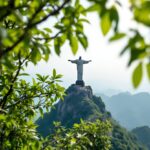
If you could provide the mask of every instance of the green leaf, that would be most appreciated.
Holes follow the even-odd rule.
[[[144,0],[144,2],[143,0],[140,6],[141,7],[134,7],[134,17],[136,21],[141,23],[149,27],[150,27],[150,8],[149,10],[150,6],[150,1]]]
[[[36,74],[37,78],[39,81],[43,81],[43,77],[39,74]]]
[[[76,32],[83,33],[83,24],[81,22],[77,22],[79,23],[76,23],[75,28],[76,26]]]
[[[61,46],[64,44],[67,38],[66,34],[63,34],[63,35],[59,37],[59,41]]]
[[[29,74],[27,73],[20,73],[19,76],[29,76]]]
[[[65,17],[60,21],[65,25],[63,26],[67,26],[70,25],[70,19]]]
[[[34,47],[34,49],[31,54],[31,61],[35,64],[39,61],[40,61],[42,57],[41,58],[41,54],[38,48],[36,47]]]
[[[141,49],[132,48],[130,51],[130,59],[128,65],[129,66],[135,61],[141,58],[141,57],[145,52],[145,48],[141,50]]]
[[[52,30],[49,28],[44,28],[44,30],[50,33],[52,33]]]
[[[77,21],[81,22],[85,22],[89,24],[90,24],[90,21],[84,18],[82,18]]]
[[[41,116],[43,117],[43,111],[42,107],[39,107],[39,111]]]
[[[101,9],[99,4],[93,4],[93,5],[87,8],[86,10],[87,12],[100,11]]]
[[[132,80],[134,88],[137,88],[141,82],[142,81],[143,73],[142,67],[142,63],[139,63],[136,68],[135,68],[132,76]]]
[[[58,56],[60,55],[60,45],[59,40],[60,39],[56,38],[54,40],[54,45],[55,51]]]
[[[63,75],[59,74],[57,76],[56,74],[56,79],[62,78]]]
[[[116,33],[118,29],[119,17],[118,12],[115,6],[112,6],[109,12],[111,22],[113,22],[114,33],[115,31]]]
[[[73,54],[75,55],[77,53],[78,47],[78,42],[77,38],[78,37],[72,36],[70,38],[70,45],[72,49]]]
[[[78,39],[80,43],[81,43],[85,50],[88,46],[87,36],[86,38],[86,36],[82,34],[83,35],[78,34],[80,35],[77,34]]]
[[[127,35],[124,33],[116,33],[116,34],[108,40],[110,41],[112,42],[113,41],[119,40],[125,37]]]
[[[110,16],[108,12],[106,13],[101,17],[101,21],[100,24],[103,35],[105,35],[109,32],[112,25],[112,21],[110,20]]]
[[[0,115],[0,119],[1,121],[6,119],[5,115],[1,114]],[[3,112],[1,108],[0,110],[2,112]]]
[[[44,54],[43,58],[46,62],[50,59],[49,58],[51,52],[50,49],[48,45],[45,45],[43,49],[43,54]]]
[[[53,77],[56,77],[56,71],[57,70],[53,69]]]
[[[32,77],[32,82],[33,86],[36,86],[37,84],[35,79],[33,78]]]
[[[70,142],[71,146],[72,145],[76,143],[76,139],[74,138],[72,138]]]
[[[149,81],[150,79],[150,64],[149,62],[146,66],[146,68]]]
[[[80,2],[80,0],[76,0],[75,5],[76,7],[79,6]]]
[[[35,149],[39,149],[41,144],[39,143],[41,142],[37,141],[35,143]]]

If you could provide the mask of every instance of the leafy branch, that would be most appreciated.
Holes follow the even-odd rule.
[[[13,88],[14,84],[18,77],[21,70],[22,65],[26,62],[24,61],[27,61],[30,56],[30,53],[22,62],[21,59],[21,52],[19,52],[18,55],[18,68],[14,76],[11,81],[10,86],[8,90],[8,91],[0,102],[0,107],[3,109],[7,101],[9,95],[13,92]]]
[[[54,16],[59,13],[70,0],[65,0],[62,4],[61,6],[60,6],[56,9],[44,17],[40,20],[32,23],[32,22],[34,18],[38,13],[39,12],[40,12],[45,5],[40,6],[32,16],[30,20],[29,20],[27,25],[26,28],[25,28],[23,33],[13,45],[7,48],[0,53],[0,58],[7,53],[15,48],[25,37],[28,33],[30,29],[34,27],[47,19],[52,16]],[[52,39],[55,38],[54,36]]]

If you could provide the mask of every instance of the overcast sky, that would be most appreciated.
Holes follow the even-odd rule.
[[[121,57],[119,55],[121,48],[126,44],[123,40],[119,42],[113,43],[109,43],[108,40],[111,34],[111,32],[105,37],[102,36],[99,25],[99,20],[97,14],[91,13],[93,14],[88,15],[89,20],[92,24],[85,24],[85,31],[88,37],[89,46],[86,52],[83,50],[82,46],[79,46],[79,50],[76,56],[73,55],[67,42],[65,45],[64,44],[60,58],[53,53],[50,59],[47,63],[41,61],[37,66],[31,65],[26,69],[33,77],[36,73],[47,74],[51,74],[52,68],[56,68],[57,72],[63,74],[62,83],[66,88],[72,84],[76,82],[76,65],[71,63],[66,60],[71,59],[77,59],[81,55],[83,59],[87,60],[91,59],[92,61],[91,63],[84,65],[84,73],[83,78],[86,85],[92,86],[94,93],[98,93],[102,92],[107,94],[112,89],[116,91],[128,91],[133,92],[150,91],[150,85],[147,78],[145,78],[140,87],[135,91],[131,83],[131,76],[133,68],[137,64],[133,64],[132,68],[127,68],[128,53]],[[126,32],[126,29],[130,26],[135,25],[131,20],[131,14],[126,10],[127,4],[121,10],[121,29]],[[47,22],[43,25],[47,27]]]

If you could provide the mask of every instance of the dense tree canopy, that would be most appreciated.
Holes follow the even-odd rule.
[[[25,144],[31,142],[36,144],[37,139],[34,122],[32,121],[35,114],[40,111],[42,115],[43,108],[49,109],[57,99],[62,99],[65,90],[58,84],[61,75],[57,75],[54,69],[52,76],[53,77],[37,75],[37,80],[33,79],[33,83],[28,83],[24,80],[19,78],[20,75],[25,76],[24,67],[32,63],[36,64],[43,59],[47,62],[53,48],[57,55],[60,55],[62,45],[68,41],[73,54],[77,53],[79,43],[86,49],[88,46],[88,41],[84,31],[84,22],[89,23],[85,15],[90,12],[96,12],[100,18],[100,26],[103,34],[106,35],[112,28],[113,34],[109,41],[118,40],[126,36],[128,40],[127,44],[120,54],[122,54],[126,51],[130,51],[130,57],[129,66],[135,61],[139,62],[133,73],[133,81],[134,87],[138,87],[142,79],[143,71],[143,67],[147,69],[147,73],[150,80],[150,64],[148,60],[149,58],[149,50],[150,46],[149,41],[145,35],[143,35],[139,29],[130,29],[127,34],[121,32],[118,26],[120,22],[118,8],[123,6],[120,2],[116,1],[108,6],[109,0],[86,0],[84,1],[74,0],[7,0],[3,1],[1,0],[0,3],[0,92],[0,145],[1,149],[10,149],[13,147],[16,149],[21,147]],[[130,10],[133,14],[133,18],[137,24],[141,24],[143,28],[149,30],[150,22],[150,2],[146,0],[130,0]],[[48,28],[41,28],[39,25],[47,20],[50,27]],[[83,4],[87,3],[86,6]]]
[[[138,87],[142,79],[143,71],[143,67],[147,69],[148,78],[150,78],[149,52],[149,41],[146,36],[142,34],[139,28],[129,29],[126,34],[121,32],[119,28],[120,19],[119,8],[123,7],[122,1],[115,1],[111,3],[109,0],[88,0],[84,1],[74,0],[66,0],[62,1],[56,0],[38,0],[40,1],[32,0],[27,1],[25,0],[13,0],[11,1],[8,0],[0,2],[0,42],[1,40],[0,48],[0,52],[1,70],[8,68],[13,71],[15,68],[14,62],[18,57],[19,52],[22,59],[28,57],[28,60],[35,64],[42,59],[47,61],[51,52],[53,48],[57,55],[60,55],[62,45],[68,40],[74,55],[78,51],[78,42],[86,49],[88,45],[87,37],[84,32],[84,22],[89,22],[86,19],[86,14],[90,12],[95,12],[99,14],[100,20],[100,26],[103,34],[106,35],[112,28],[114,32],[110,40],[111,41],[118,40],[126,36],[128,40],[126,45],[123,49],[121,53],[122,54],[126,51],[130,51],[129,67],[134,61],[138,61],[138,65],[135,69],[133,73],[133,83],[134,87]],[[129,10],[133,15],[133,19],[136,24],[140,24],[142,28],[149,30],[150,22],[149,14],[150,14],[149,10],[150,2],[146,0],[130,0],[129,2],[130,6]],[[47,20],[48,21],[50,28],[39,28],[40,24]]]

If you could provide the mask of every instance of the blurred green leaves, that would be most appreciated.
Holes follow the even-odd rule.
[[[139,63],[135,69],[133,73],[132,79],[134,87],[137,88],[141,82],[142,81],[143,73],[142,67],[142,63]]]
[[[117,29],[118,31],[118,26],[119,16],[117,10],[115,6],[112,6],[111,8],[107,10],[108,9],[103,9],[100,14],[101,19],[100,24],[103,35],[105,35],[109,32],[112,27],[116,33]],[[111,25],[114,24],[114,26]]]
[[[144,0],[138,0],[137,2],[133,1],[131,1],[132,5],[134,6],[133,9],[134,17],[136,21],[149,27],[150,25],[150,8],[149,10],[150,6],[150,1]]]
[[[106,35],[109,31],[111,28],[112,22],[111,22],[109,13],[106,13],[102,16],[101,21],[101,27],[103,35]]]
[[[130,58],[129,65],[130,65],[137,60],[143,58],[143,60],[149,58],[148,49],[150,44],[145,42],[145,37],[142,37],[141,33],[136,28],[138,35],[136,34],[132,37],[128,37],[128,33],[132,32],[129,28],[129,32],[125,34],[119,29],[119,25],[120,21],[118,8],[124,7],[121,3],[115,2],[108,6],[109,1],[105,0],[100,1],[94,0],[87,0],[90,4],[86,7],[78,0],[74,2],[64,1],[61,2],[57,0],[52,2],[46,1],[41,1],[37,2],[36,0],[27,2],[26,0],[22,1],[17,0],[11,4],[8,2],[1,2],[0,5],[1,9],[0,10],[0,36],[2,44],[0,48],[2,52],[0,54],[2,64],[9,68],[9,67],[13,70],[14,66],[13,61],[13,56],[17,56],[19,51],[22,51],[21,57],[25,58],[31,52],[30,61],[36,65],[41,59],[48,61],[50,55],[53,48],[57,55],[60,55],[64,44],[69,41],[70,48],[74,56],[77,52],[80,44],[82,45],[85,50],[88,46],[88,40],[84,32],[84,24],[90,22],[86,19],[86,15],[91,12],[97,12],[100,18],[100,27],[102,31],[103,35],[107,35],[109,31],[113,30],[113,34],[110,39],[110,41],[117,41],[126,37],[129,39],[123,53],[128,49],[130,54]],[[149,12],[150,2],[146,0],[130,0],[131,9],[130,10],[136,23],[142,24],[144,28],[150,26],[150,17],[149,19],[150,10]],[[52,17],[55,18],[49,27],[43,28],[39,28],[38,25],[46,20],[48,17],[50,21]],[[7,12],[5,8],[12,10]],[[138,38],[141,36],[143,39]]]
[[[124,33],[116,33],[116,34],[112,36],[109,40],[110,42],[114,41],[119,40],[125,37],[127,35]]]
[[[70,39],[70,44],[72,51],[73,54],[75,55],[77,53],[78,47],[78,40],[75,36],[71,35],[69,41]]]
[[[43,76],[39,74],[35,75],[38,77],[35,80],[33,77],[32,82],[27,82],[26,80],[16,78],[19,76],[24,76],[29,74],[23,73],[18,74],[21,68],[20,64],[19,66],[13,74],[14,75],[7,73],[3,73],[0,77],[2,82],[0,84],[1,91],[0,94],[0,128],[4,130],[0,130],[0,136],[2,140],[0,142],[0,146],[2,150],[15,148],[15,149],[26,147],[26,149],[36,148],[40,148],[41,143],[38,136],[36,132],[36,126],[33,120],[34,120],[35,115],[39,114],[43,117],[44,109],[49,112],[53,104],[58,100],[63,100],[64,94],[64,88],[58,84],[62,75],[58,74],[54,68],[51,76],[47,75]],[[23,60],[18,60],[21,62]]]
[[[149,63],[147,64],[146,65],[146,69],[149,81],[150,79],[150,63]]]

